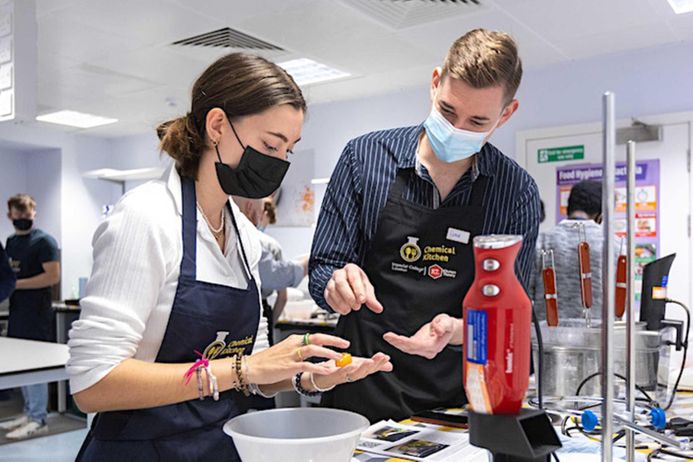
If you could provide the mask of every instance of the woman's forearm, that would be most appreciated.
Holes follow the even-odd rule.
[[[197,378],[194,373],[186,386],[184,376],[193,363],[168,364],[164,363],[152,363],[134,359],[127,359],[114,368],[107,376],[89,388],[75,394],[74,399],[83,412],[97,412],[149,408],[182,402],[199,397]],[[217,379],[220,392],[231,389],[236,381],[233,358],[224,358],[210,362],[212,372]],[[209,395],[209,386],[204,371],[202,377],[205,395]]]

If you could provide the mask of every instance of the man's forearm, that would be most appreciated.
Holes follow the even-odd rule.
[[[47,273],[42,273],[38,275],[30,278],[17,279],[16,284],[16,290],[26,290],[47,288],[53,286],[59,282],[59,276],[56,281],[56,277]]]

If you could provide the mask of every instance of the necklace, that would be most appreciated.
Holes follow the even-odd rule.
[[[214,237],[218,239],[220,237],[224,234],[225,220],[225,213],[223,206],[221,210],[221,215],[220,219],[221,223],[218,229],[216,229],[212,226],[210,222],[199,203],[197,201],[197,206],[201,213]]]

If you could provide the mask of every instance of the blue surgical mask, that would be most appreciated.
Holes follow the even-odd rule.
[[[437,157],[444,162],[451,163],[468,158],[480,151],[484,144],[487,136],[491,130],[484,132],[476,132],[459,129],[454,127],[434,106],[430,114],[424,123],[424,127],[426,131],[427,137]]]

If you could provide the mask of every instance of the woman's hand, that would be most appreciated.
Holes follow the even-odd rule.
[[[333,371],[325,374],[313,373],[313,380],[320,389],[328,389],[341,384],[361,380],[370,375],[379,372],[389,372],[393,370],[393,366],[388,355],[381,353],[377,353],[370,358],[352,357],[352,363],[342,368],[337,368],[334,361],[327,362]]]
[[[392,332],[388,332],[383,335],[384,340],[400,350],[408,354],[421,356],[428,359],[432,359],[449,344],[458,345],[462,343],[462,320],[454,318],[446,314],[439,314],[430,322],[421,327],[414,335],[410,337],[403,336]]]
[[[265,350],[252,355],[246,358],[247,370],[247,381],[258,385],[275,383],[290,379],[299,372],[310,372],[320,375],[334,373],[336,368],[333,361],[327,361],[320,363],[312,363],[306,360],[313,357],[325,358],[329,360],[336,360],[342,357],[340,353],[325,347],[329,346],[341,349],[349,348],[349,342],[339,337],[323,334],[312,334],[307,337],[309,341],[308,345],[304,345],[304,336],[296,335],[291,335],[281,342]]]

